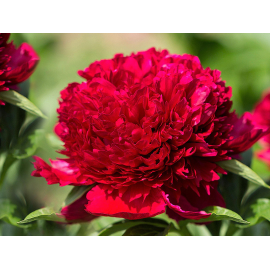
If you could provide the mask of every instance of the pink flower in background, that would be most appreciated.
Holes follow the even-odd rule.
[[[215,162],[230,159],[249,148],[264,135],[268,132],[268,128],[260,128],[254,123],[252,114],[246,113],[240,119],[234,112],[230,112],[232,91],[221,79],[219,70],[204,69],[197,56],[169,54],[167,50],[159,51],[153,48],[126,57],[118,53],[113,59],[97,61],[78,74],[87,80],[81,83],[70,83],[61,93],[60,107],[57,111],[59,115],[59,121],[55,128],[56,133],[64,143],[65,149],[60,152],[68,157],[65,159],[51,160],[51,166],[37,156],[34,165],[36,169],[31,175],[45,178],[49,184],[70,185],[95,185],[86,195],[84,207],[78,204],[77,210],[81,215],[84,208],[90,215],[120,217],[128,219],[138,219],[155,216],[166,211],[169,216],[177,220],[188,218],[193,219],[205,218],[211,215],[202,210],[208,206],[225,206],[224,200],[217,190],[219,177],[218,173],[227,173]]]
[[[17,90],[16,85],[28,79],[33,72],[39,60],[38,56],[31,46],[26,43],[21,44],[17,50],[13,43],[14,42],[7,43],[10,34],[0,34],[0,91]],[[0,99],[0,105],[4,104]]]
[[[263,96],[259,103],[255,106],[254,114],[254,118],[259,126],[264,127],[270,127],[270,93],[268,90]],[[268,134],[261,139],[260,142],[263,148],[263,150],[259,151],[256,155],[265,162],[270,168],[270,135]]]

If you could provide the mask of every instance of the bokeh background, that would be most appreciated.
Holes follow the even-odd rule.
[[[270,34],[12,34],[10,38],[17,46],[26,41],[32,46],[40,56],[40,61],[34,73],[30,79],[30,90],[29,99],[35,104],[48,116],[48,120],[43,120],[41,124],[50,143],[50,147],[42,140],[36,153],[44,159],[60,157],[56,151],[60,146],[59,141],[53,133],[54,126],[57,121],[56,110],[58,106],[59,92],[72,82],[81,82],[82,78],[78,76],[77,71],[85,68],[91,63],[96,60],[112,58],[117,53],[122,53],[126,55],[153,47],[157,49],[168,49],[171,54],[193,54],[199,57],[204,68],[208,67],[220,70],[222,79],[233,88],[233,108],[239,114],[253,109],[255,104],[260,100],[262,93],[270,87]],[[3,186],[0,191],[0,198],[8,198],[17,205],[17,214],[22,220],[28,213],[45,206],[60,207],[71,187],[48,186],[44,178],[35,178],[30,175],[33,170],[32,158],[27,158],[13,164],[8,172]],[[117,219],[116,218],[102,217],[95,221],[90,225],[73,225],[65,226],[50,222],[38,221],[32,231],[17,228],[0,221],[0,234],[5,235],[79,235],[86,231],[91,235],[96,235],[98,230]],[[266,180],[270,179],[270,173],[264,164],[254,158],[251,165],[253,170]],[[266,221],[245,232],[243,234],[270,235],[270,228]],[[261,147],[257,143],[253,148],[254,152]],[[251,184],[250,191],[254,188]]]

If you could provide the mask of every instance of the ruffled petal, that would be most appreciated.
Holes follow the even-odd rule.
[[[74,161],[68,159],[50,160],[52,166],[48,165],[45,161],[38,157],[34,155],[35,162],[33,163],[36,170],[32,172],[32,176],[40,177],[44,177],[49,185],[59,183],[60,186],[71,185],[90,185],[94,182],[86,175],[82,175],[78,168],[75,166]]]
[[[218,206],[225,207],[225,203],[222,197],[215,187],[211,187],[210,192],[205,187],[201,186],[198,190],[199,191],[199,195],[190,188],[184,189],[181,190],[181,194],[179,200],[172,194],[175,194],[168,189],[163,194],[165,200],[168,206],[166,213],[172,218],[178,221],[185,219],[194,219],[196,220],[206,218],[212,215],[201,210],[209,206]]]
[[[121,194],[121,190],[113,189],[113,190],[107,185],[101,185],[96,186],[87,193],[87,198],[89,201],[86,206],[86,210],[90,213],[95,215],[110,216],[124,218],[132,220],[145,218],[152,217],[165,212],[165,207],[166,205],[162,196],[162,191],[158,188],[151,188],[147,187],[143,188],[143,184],[135,185],[129,188]],[[144,188],[147,192],[144,192]]]
[[[93,215],[92,215],[86,212],[85,209],[85,205],[86,205],[88,201],[86,197],[86,192],[82,197],[75,201],[71,204],[66,206],[61,209],[61,215],[70,223],[74,223],[87,222],[91,221],[96,218],[98,217]]]
[[[266,135],[270,133],[270,128],[266,127],[261,127],[256,124],[253,118],[255,118],[249,113],[247,112],[242,115],[242,117],[234,121],[233,126],[234,127],[231,133],[232,139],[225,143],[223,147],[224,149],[228,149],[228,152],[234,155],[245,151],[248,149],[256,142],[261,138]]]

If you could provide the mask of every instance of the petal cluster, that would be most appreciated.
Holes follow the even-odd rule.
[[[245,113],[240,119],[234,112],[230,112],[232,89],[222,81],[218,70],[204,69],[197,56],[169,54],[168,50],[158,51],[151,49],[126,56],[116,54],[113,59],[97,61],[78,74],[87,80],[80,83],[71,83],[61,93],[60,107],[58,108],[59,120],[55,128],[56,133],[64,143],[65,149],[60,152],[69,158],[51,161],[51,166],[36,156],[34,176],[46,178],[48,184],[73,185],[95,185],[86,195],[87,203],[84,210],[93,215],[121,217],[128,219],[138,219],[155,216],[166,211],[169,216],[177,220],[188,218],[195,219],[205,218],[210,215],[202,210],[209,205],[225,206],[223,199],[217,190],[219,173],[227,173],[216,164],[216,162],[229,159],[248,149],[267,132],[267,129],[256,127],[251,114]]]
[[[11,43],[7,43],[10,34],[0,34],[0,91],[6,91],[12,89],[16,89],[16,85],[28,79],[33,72],[39,60],[38,56],[31,46],[26,43],[21,44],[17,49],[11,41]],[[0,99],[0,105],[4,104]]]

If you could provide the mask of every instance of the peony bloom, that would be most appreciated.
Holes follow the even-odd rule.
[[[0,91],[6,91],[11,89],[16,90],[16,85],[28,79],[33,72],[39,60],[38,56],[31,46],[26,43],[21,44],[19,48],[16,49],[13,43],[7,43],[10,34],[0,34]],[[4,104],[0,99],[0,105]]]
[[[215,162],[230,159],[249,148],[266,133],[267,129],[258,128],[253,122],[251,114],[245,113],[240,119],[234,112],[230,112],[232,89],[225,86],[225,82],[221,80],[219,70],[203,69],[198,57],[186,54],[182,55],[169,54],[167,50],[159,52],[153,48],[125,57],[118,53],[113,59],[97,61],[78,74],[87,80],[81,83],[71,83],[61,93],[60,107],[57,111],[59,115],[59,121],[55,128],[56,133],[64,143],[65,149],[59,152],[69,157],[65,159],[51,160],[51,167],[39,157],[35,157],[35,170],[32,175],[45,178],[49,184],[70,185],[95,185],[86,195],[85,211],[92,215],[120,217],[128,219],[139,219],[156,216],[166,211],[169,216],[177,220],[206,218],[211,215],[202,210],[208,206],[225,206],[224,200],[217,190],[219,177],[218,173],[227,173]]]
[[[262,127],[270,127],[270,92],[266,92],[268,93],[265,93],[262,99],[255,107],[254,114],[254,118],[257,124]],[[258,157],[264,161],[270,168],[270,135],[265,135],[260,141],[260,142],[264,149],[258,152]]]

